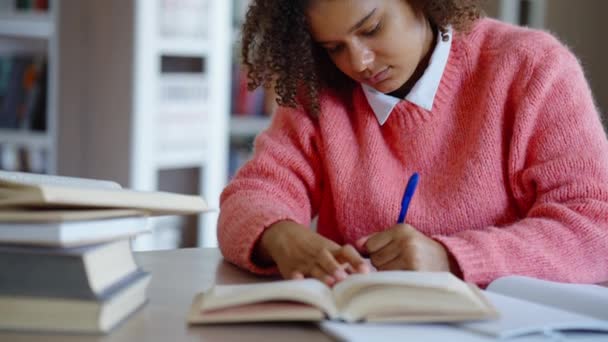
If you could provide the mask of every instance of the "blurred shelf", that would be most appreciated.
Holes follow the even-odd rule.
[[[265,129],[270,125],[271,118],[266,116],[258,116],[232,115],[230,121],[230,136],[234,138],[240,138],[253,137]]]
[[[51,148],[51,140],[48,134],[43,132],[34,132],[14,129],[0,129],[0,144],[8,144],[31,147],[36,148]]]
[[[159,156],[157,160],[157,168],[163,170],[184,168],[199,167],[207,161],[207,152],[205,148],[202,148],[198,150],[181,150],[176,148],[171,151],[158,151]]]
[[[210,51],[208,42],[204,39],[180,38],[159,38],[159,50],[160,54],[164,55],[177,56],[197,56],[208,55]]]
[[[30,38],[45,39],[51,37],[54,33],[54,27],[51,15],[47,13],[2,13],[0,16],[0,36],[6,36],[24,38]]]
[[[202,100],[196,100],[186,101],[177,99],[173,101],[165,100],[158,100],[158,112],[165,116],[176,116],[185,119],[192,119],[196,120],[207,119],[210,105],[209,105],[208,101]]]

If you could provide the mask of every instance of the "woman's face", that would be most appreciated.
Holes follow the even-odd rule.
[[[428,21],[422,14],[418,13],[404,0],[314,0],[307,11],[307,17],[313,39],[326,50],[330,58],[341,71],[357,82],[364,83],[383,93],[389,93],[397,90],[407,82],[430,49],[433,42],[433,31]]]

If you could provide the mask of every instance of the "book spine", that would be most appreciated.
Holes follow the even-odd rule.
[[[0,108],[0,127],[15,129],[19,127],[19,120],[24,110],[26,91],[24,81],[26,74],[27,68],[31,61],[28,57],[22,56],[16,56],[11,58],[8,67],[10,68],[10,72],[4,94],[2,108]]]
[[[30,255],[22,253],[1,252],[0,257],[0,296],[9,296],[49,297],[68,298],[94,299],[98,297],[93,292],[90,286],[86,270],[82,258],[74,256]]]

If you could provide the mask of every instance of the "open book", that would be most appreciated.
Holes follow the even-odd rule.
[[[150,215],[169,215],[194,214],[209,211],[206,202],[199,196],[187,195],[164,192],[144,191],[137,191],[123,188],[116,182],[80,178],[55,176],[15,172],[0,171],[0,208],[7,208],[22,207],[52,209],[97,208],[134,209],[143,211]]]
[[[426,272],[389,271],[352,275],[332,288],[315,279],[289,280],[252,284],[236,285],[216,285],[204,293],[195,296],[188,319],[189,324],[265,321],[319,321],[325,318],[350,322],[360,321],[389,322],[435,322],[473,320],[495,318],[497,313],[475,286],[464,282],[447,272]]]

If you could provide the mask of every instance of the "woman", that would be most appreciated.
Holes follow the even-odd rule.
[[[257,137],[254,158],[245,165],[222,193],[218,235],[221,250],[228,260],[253,272],[267,274],[279,271],[284,278],[314,277],[332,285],[354,272],[369,272],[365,256],[377,270],[449,271],[482,287],[502,275],[517,274],[568,282],[595,282],[608,279],[608,145],[592,95],[576,58],[563,45],[546,33],[480,18],[479,4],[472,0],[259,0],[252,3],[244,25],[243,58],[250,71],[251,87],[275,85],[280,104],[270,128]],[[421,180],[409,209],[406,224],[395,224],[407,178],[418,171]],[[317,233],[307,227],[315,215],[319,215]]]

